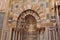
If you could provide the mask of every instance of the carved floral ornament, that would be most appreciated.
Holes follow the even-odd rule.
[[[11,12],[15,12],[15,11],[19,10],[20,6],[18,2],[14,2],[16,3],[12,3],[11,6]]]

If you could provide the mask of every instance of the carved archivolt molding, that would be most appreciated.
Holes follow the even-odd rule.
[[[38,14],[36,14],[38,13],[32,10],[28,9],[29,10],[26,10],[21,13],[20,14],[17,19],[17,21],[16,25],[19,26],[21,24],[22,26],[21,21],[24,25],[25,19],[25,17],[28,15],[32,15],[36,20],[36,24],[39,25],[41,25],[37,22],[39,22],[40,18]]]

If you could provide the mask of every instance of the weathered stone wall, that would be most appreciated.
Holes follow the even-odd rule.
[[[3,23],[5,12],[0,12],[0,37],[1,39],[1,34]]]

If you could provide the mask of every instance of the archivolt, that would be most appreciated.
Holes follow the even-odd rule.
[[[34,17],[35,17],[36,21],[38,22],[40,18],[37,12],[33,11],[35,10],[27,9],[29,10],[26,10],[19,14],[21,15],[18,16],[17,23],[18,26],[19,21],[24,21],[22,20],[26,17],[24,16],[31,15]]]

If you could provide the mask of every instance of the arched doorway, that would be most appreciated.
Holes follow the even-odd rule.
[[[21,29],[20,34],[20,40],[37,40],[38,37],[36,36],[38,35],[36,29],[36,20],[32,15],[28,15],[26,16],[25,17],[25,25],[24,23],[25,26]]]

